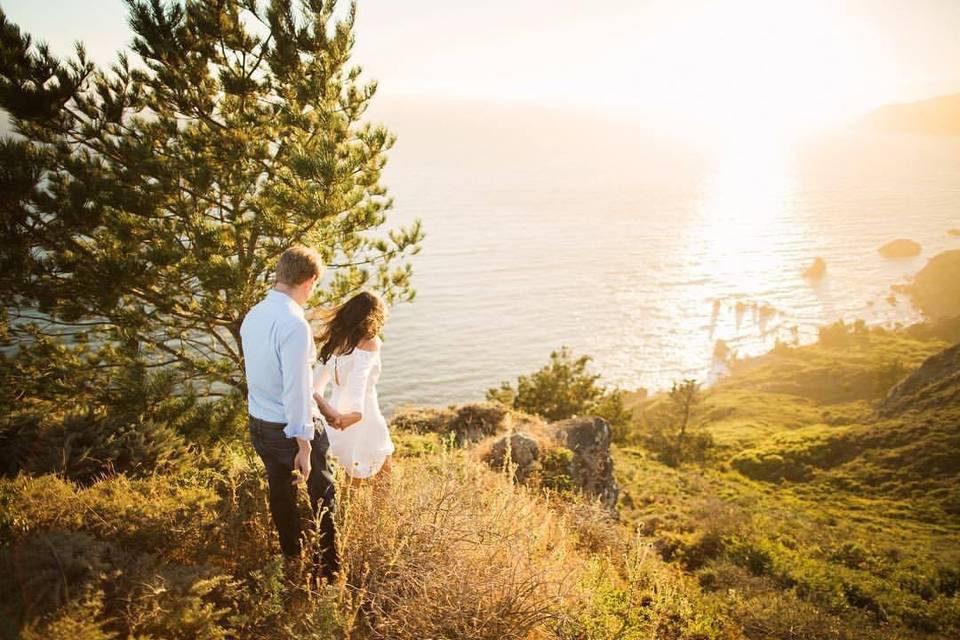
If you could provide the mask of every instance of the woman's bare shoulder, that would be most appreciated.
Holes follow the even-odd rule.
[[[382,342],[378,336],[373,338],[364,340],[357,345],[358,348],[364,351],[374,352],[378,352],[381,348]]]

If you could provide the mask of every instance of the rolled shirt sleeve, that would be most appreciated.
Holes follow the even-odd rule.
[[[290,438],[301,438],[309,441],[314,438],[313,383],[312,357],[313,352],[312,337],[309,325],[305,321],[293,323],[280,343],[279,349],[282,377],[282,401],[286,420],[285,435]]]
[[[374,353],[357,349],[362,356],[356,360],[356,363],[352,369],[345,385],[345,402],[342,409],[343,413],[363,413],[365,405],[366,391],[370,374],[375,362]]]

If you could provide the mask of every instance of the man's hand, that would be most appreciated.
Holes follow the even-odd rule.
[[[293,486],[302,483],[306,483],[311,471],[311,444],[307,439],[296,438],[299,449],[294,459],[293,465],[294,475],[292,482]]]
[[[358,412],[353,412],[346,414],[340,414],[338,427],[340,430],[344,430],[362,420],[362,413]]]
[[[341,430],[342,428],[341,424],[342,420],[341,414],[332,407],[320,394],[314,393],[313,395],[314,399],[318,406],[321,413],[331,427],[337,430]]]

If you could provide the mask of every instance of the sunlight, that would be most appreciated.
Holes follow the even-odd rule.
[[[761,2],[757,0],[733,0],[721,3],[656,2],[622,6],[615,13],[578,11],[575,16],[544,17],[535,29],[497,25],[497,48],[466,41],[441,56],[425,53],[404,89],[412,94],[438,92],[450,96],[582,107],[641,120],[659,130],[707,142],[751,132],[790,138],[852,116],[892,99],[898,66],[885,43],[842,5],[815,0],[802,3]]]
[[[678,16],[650,42],[643,43],[644,52],[657,53],[663,62],[656,84],[673,119],[692,128],[693,135],[726,141],[741,135],[792,138],[864,110],[883,100],[894,64],[879,71],[874,61],[883,57],[878,44],[835,3],[812,2],[792,4],[744,1],[703,8]]]
[[[697,223],[691,226],[690,250],[697,256],[702,275],[715,283],[715,303],[711,332],[718,337],[751,337],[763,343],[779,329],[775,320],[778,313],[765,297],[778,289],[788,265],[784,264],[784,252],[773,249],[783,237],[800,237],[804,235],[791,209],[796,185],[790,169],[790,146],[783,141],[757,135],[754,139],[741,138],[738,143],[724,148],[716,157],[714,170],[704,182],[697,210]],[[745,300],[746,291],[760,297]]]
[[[753,247],[755,238],[783,218],[792,184],[788,166],[790,147],[785,140],[759,136],[751,138],[741,138],[721,149],[715,159],[714,169],[705,183],[699,208],[703,227],[707,228],[714,243],[719,240],[718,252],[729,253],[747,250]]]

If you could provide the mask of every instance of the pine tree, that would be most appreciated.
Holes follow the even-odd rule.
[[[350,65],[356,5],[344,11],[334,1],[248,0],[127,0],[135,56],[122,53],[108,71],[89,62],[80,44],[73,59],[62,63],[0,14],[0,104],[8,113],[15,133],[0,142],[0,210],[4,237],[0,257],[0,285],[8,315],[5,329],[14,342],[27,322],[38,323],[49,333],[92,336],[105,343],[136,344],[146,363],[177,367],[183,380],[208,390],[243,387],[239,328],[246,311],[266,293],[278,257],[290,244],[303,243],[319,249],[332,273],[312,303],[331,303],[363,287],[377,288],[392,303],[413,297],[407,257],[418,250],[422,235],[418,221],[408,228],[384,229],[392,202],[379,179],[394,138],[386,128],[363,120],[377,84],[361,81],[361,68]]]

